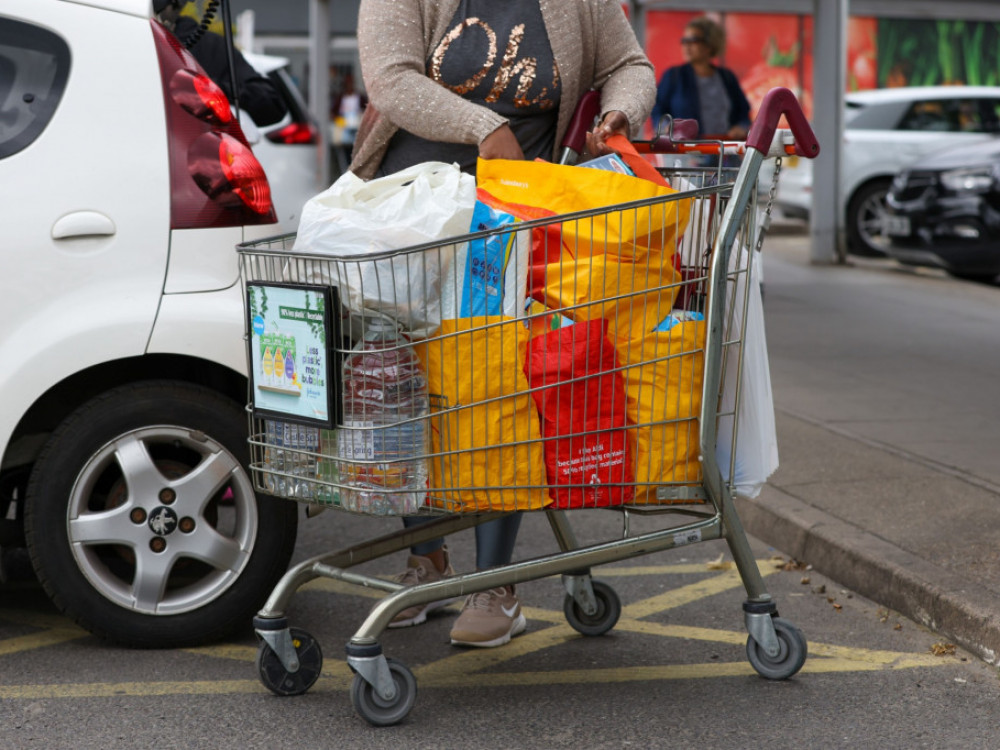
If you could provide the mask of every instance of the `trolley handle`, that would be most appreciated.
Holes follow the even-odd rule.
[[[560,163],[565,164],[571,164],[575,163],[586,147],[586,135],[590,130],[596,117],[600,114],[600,91],[591,89],[584,93],[577,104],[574,114],[561,144],[562,148]]]
[[[794,150],[797,155],[807,158],[815,158],[819,153],[820,147],[813,131],[805,117],[797,100],[789,89],[781,87],[772,88],[765,96],[746,140],[746,146],[765,154],[770,152],[778,122],[782,114],[786,117],[794,139]]]

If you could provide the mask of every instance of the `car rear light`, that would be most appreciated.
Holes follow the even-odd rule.
[[[170,167],[172,229],[220,227],[273,223],[277,221],[264,171],[253,154],[222,90],[206,75],[195,59],[168,30],[155,20],[151,22],[163,81]]]
[[[279,130],[268,133],[267,138],[275,143],[286,144],[316,144],[318,135],[316,127],[310,123],[302,122],[292,122]]]
[[[170,80],[170,97],[192,115],[208,122],[227,124],[233,120],[232,112],[227,98],[221,88],[205,75],[185,69],[178,69]]]
[[[226,133],[206,133],[196,138],[189,151],[189,170],[192,177],[205,194],[227,208],[247,207],[256,214],[265,214],[272,210],[270,190],[261,165],[247,146]]]

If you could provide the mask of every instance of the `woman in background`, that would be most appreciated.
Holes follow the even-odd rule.
[[[692,20],[687,26],[681,39],[682,51],[687,63],[667,69],[659,82],[653,116],[654,132],[662,116],[669,115],[675,119],[693,119],[699,122],[699,137],[713,136],[725,139],[744,140],[750,127],[750,105],[735,75],[728,69],[711,62],[723,53],[725,46],[725,33],[721,26],[705,16]]]

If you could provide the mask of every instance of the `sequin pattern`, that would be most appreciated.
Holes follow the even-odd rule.
[[[496,61],[498,49],[498,39],[496,33],[489,24],[477,17],[464,19],[444,36],[431,55],[428,74],[436,82],[459,95],[465,96],[475,90],[492,70]],[[517,81],[512,104],[517,108],[536,107],[541,110],[548,110],[556,105],[549,92],[554,91],[559,87],[559,74],[557,65],[553,59],[551,83],[542,87],[537,96],[529,99],[529,93],[538,81],[538,60],[530,56],[518,58],[519,51],[525,35],[525,24],[518,24],[512,28],[492,87],[484,100],[489,103],[497,102],[512,83]],[[446,81],[442,73],[443,62],[451,46],[469,30],[474,28],[482,31],[486,37],[486,57],[483,66],[473,76],[458,84]]]

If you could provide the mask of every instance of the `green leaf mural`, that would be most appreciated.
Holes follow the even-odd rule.
[[[1000,78],[1000,23],[953,20],[893,19],[879,19],[877,35],[878,63],[878,83],[879,87],[915,85],[996,85]]]

